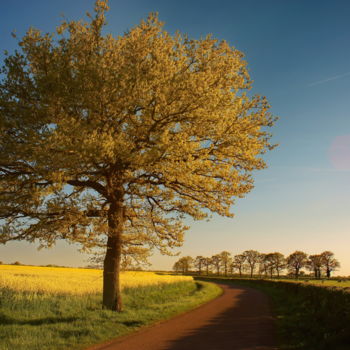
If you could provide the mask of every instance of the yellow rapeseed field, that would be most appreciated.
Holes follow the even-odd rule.
[[[20,292],[35,292],[55,294],[71,294],[75,295],[92,294],[102,292],[102,271],[95,269],[65,268],[28,266],[5,265],[0,265],[0,289],[7,288]],[[178,282],[185,281],[192,281],[192,277],[186,276],[182,276],[160,275],[153,272],[137,272],[132,271],[121,273],[121,284],[122,288],[129,287],[136,287]]]

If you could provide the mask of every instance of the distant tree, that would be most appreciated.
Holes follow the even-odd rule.
[[[220,275],[221,259],[221,258],[220,254],[216,254],[211,257],[211,262],[212,266],[216,269],[216,274],[219,275]]]
[[[210,268],[212,264],[211,258],[205,257],[203,261],[203,266],[204,266],[206,270],[206,274],[208,277],[210,269]]]
[[[306,267],[307,263],[307,254],[301,251],[295,251],[294,253],[290,254],[287,258],[287,265],[290,270],[294,272],[294,275],[296,279],[298,279],[300,274],[300,270],[305,267]]]
[[[272,279],[274,272],[276,272],[276,273],[279,278],[280,273],[285,267],[285,260],[284,255],[278,252],[273,252],[275,253],[270,253],[262,255],[262,263],[264,266],[266,276],[268,273]]]
[[[229,270],[231,275],[233,275],[235,270],[235,267],[232,259],[231,262],[229,266]]]
[[[186,273],[191,272],[189,271],[193,268],[194,260],[191,256],[187,256],[183,258],[186,259]]]
[[[311,271],[314,273],[314,277],[317,279],[321,278],[321,271],[323,264],[323,260],[321,255],[319,254],[317,255],[310,255],[308,258],[308,259],[306,267]]]
[[[254,271],[256,267],[259,262],[261,254],[258,251],[254,250],[246,250],[248,251],[244,251],[243,254],[245,256],[245,260],[249,267],[250,272],[250,276],[252,279]]]
[[[273,253],[269,253],[267,254],[261,254],[260,259],[261,270],[264,272],[265,276],[270,275],[271,279],[273,277],[274,267]]]
[[[246,256],[243,254],[238,254],[233,257],[232,267],[238,270],[239,272],[240,277],[242,277],[242,273],[244,264],[246,260]]]
[[[184,268],[182,263],[180,261],[176,261],[173,266],[173,270],[177,272],[181,272],[183,273]]]
[[[193,265],[193,258],[189,256],[186,256],[181,258],[174,264],[173,269],[176,271],[182,271],[183,275],[184,274],[188,273]]]
[[[228,270],[231,263],[232,262],[231,253],[227,252],[228,251],[224,251],[219,254],[221,262],[221,266],[223,267],[224,271],[224,275],[227,276]]]
[[[283,271],[285,269],[286,265],[286,260],[283,254],[282,254],[278,252],[274,252],[273,254],[272,252],[271,258],[273,262],[275,271],[276,271],[277,275],[277,277],[279,277],[282,270]]]
[[[18,261],[16,261],[11,264],[13,265],[21,265],[23,264]]]
[[[138,245],[124,244],[122,248],[121,261],[121,270],[125,271],[129,269],[142,269],[142,267],[150,266],[149,259],[151,255],[151,250],[147,247],[140,246]],[[95,266],[99,268],[103,268],[105,254],[104,250],[100,249],[93,249],[91,255],[89,259],[93,266]]]
[[[323,267],[325,270],[327,278],[330,278],[331,276],[331,272],[335,271],[336,269],[340,267],[340,265],[339,261],[334,258],[334,253],[330,251],[323,251],[325,252],[321,253],[321,258]]]
[[[4,264],[2,263],[4,262],[0,261],[0,265]]]
[[[205,265],[205,257],[201,256],[197,256],[194,261],[194,265],[197,269],[198,270],[198,274],[201,275],[202,273],[202,269]]]
[[[131,270],[133,266],[132,261],[132,259],[128,256],[124,256],[123,258],[122,256],[120,267],[122,271],[127,271]]]

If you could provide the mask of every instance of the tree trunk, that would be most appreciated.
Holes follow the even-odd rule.
[[[122,200],[112,202],[108,212],[108,220],[109,232],[106,255],[104,260],[103,283],[103,306],[108,309],[119,312],[122,311],[122,302],[120,288],[120,271],[121,249],[121,242],[124,220],[124,210]]]

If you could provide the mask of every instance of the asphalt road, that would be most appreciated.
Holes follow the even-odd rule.
[[[198,308],[156,325],[142,329],[137,332],[110,342],[88,348],[87,350],[215,350],[267,350],[278,349],[277,345],[274,322],[267,297],[262,293],[254,289],[230,284],[219,284],[224,291],[221,296]]]

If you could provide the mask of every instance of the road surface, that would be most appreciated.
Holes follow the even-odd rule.
[[[169,320],[150,327],[144,328],[137,332],[111,341],[106,343],[88,348],[87,350],[215,350],[267,350],[278,349],[277,345],[274,322],[269,305],[268,297],[254,289],[231,284],[219,284],[224,291],[221,296],[198,308]]]

